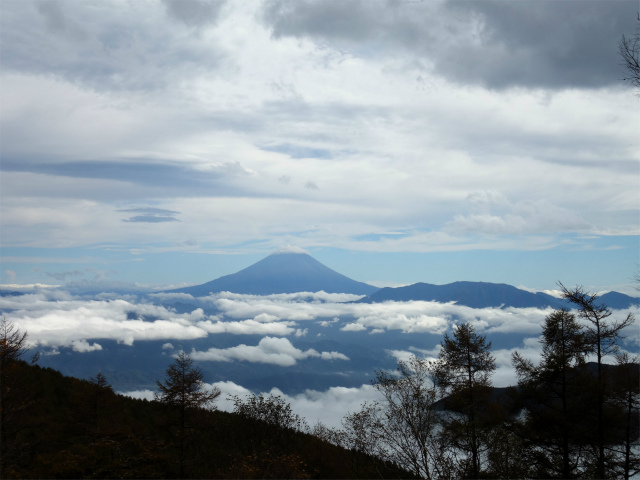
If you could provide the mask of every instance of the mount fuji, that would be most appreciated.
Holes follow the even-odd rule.
[[[360,295],[368,295],[380,289],[371,285],[353,280],[327,267],[316,260],[303,250],[289,247],[277,251],[254,264],[236,273],[224,276],[204,284],[172,290],[169,292],[178,293],[187,293],[197,297],[224,291],[242,294],[266,295],[282,293],[313,292],[324,291],[328,293],[344,293]]]

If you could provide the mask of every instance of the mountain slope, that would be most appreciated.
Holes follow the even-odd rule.
[[[19,361],[12,364],[11,375],[13,389],[3,400],[3,406],[11,415],[3,419],[2,456],[1,478],[373,478],[411,478],[409,472],[389,463],[333,445],[303,431],[283,424],[266,423],[248,415],[205,409],[188,410],[188,434],[183,444],[179,434],[180,409],[159,402],[133,399],[116,394],[109,385],[99,387],[94,383],[65,376],[53,369],[34,366]],[[179,470],[181,455],[185,463],[184,476]]]
[[[444,285],[438,285],[419,283],[403,287],[391,288],[383,288],[357,302],[364,303],[376,303],[388,301],[434,301],[443,303],[452,302],[474,308],[503,307],[528,308],[526,307],[543,308],[549,307],[556,308],[572,308],[572,305],[568,302],[544,293],[534,293],[519,289],[510,285],[481,282],[466,282],[462,281]],[[616,292],[611,292],[600,296],[601,302],[613,309],[624,309],[638,303],[639,299]]]
[[[347,293],[361,295],[368,295],[378,290],[378,288],[349,278],[332,270],[305,253],[276,252],[245,269],[233,274],[227,275],[201,285],[193,286],[174,290],[170,292],[188,293],[194,296],[205,296],[211,293],[226,291],[243,294],[267,295],[281,293],[311,292],[324,291],[328,293]]]

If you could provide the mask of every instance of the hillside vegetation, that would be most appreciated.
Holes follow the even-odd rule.
[[[3,432],[2,478],[180,478],[180,459],[179,412],[171,406],[157,401],[140,400],[118,395],[109,387],[93,382],[67,377],[52,369],[17,361],[11,365],[11,375],[19,378],[3,403],[3,412],[8,415]],[[349,451],[321,440],[313,435],[239,414],[205,409],[193,409],[190,413],[185,434],[184,476],[188,478],[321,478],[408,477],[408,473],[390,464],[354,451]]]

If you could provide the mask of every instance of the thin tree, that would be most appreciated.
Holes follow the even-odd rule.
[[[189,355],[181,351],[173,363],[166,370],[166,378],[165,382],[157,381],[159,392],[154,395],[155,400],[175,407],[179,413],[180,466],[180,476],[184,479],[185,455],[185,443],[187,424],[187,416],[189,412],[211,405],[221,394],[220,390],[216,387],[211,390],[205,390],[202,370],[193,366],[193,361]]]
[[[392,453],[391,460],[401,465],[410,465],[414,474],[422,478],[432,479],[433,475],[432,469],[442,467],[440,451],[435,433],[438,419],[435,406],[437,395],[434,380],[434,368],[431,362],[413,356],[405,362],[400,361],[394,375],[379,370],[372,384],[384,397],[382,420],[379,424],[381,437],[388,451]]]
[[[449,452],[442,447],[438,434],[439,424],[439,415],[436,404],[438,398],[434,380],[434,362],[412,356],[406,361],[400,361],[395,372],[378,371],[371,384],[382,394],[383,400],[364,403],[359,412],[347,414],[342,422],[343,428],[340,437],[343,441],[343,446],[354,452],[380,458],[408,469],[418,478],[445,478],[450,474],[452,462],[447,462]]]
[[[608,355],[617,353],[622,330],[635,322],[634,316],[630,313],[621,321],[613,321],[607,320],[613,313],[605,304],[599,303],[597,294],[585,292],[582,287],[578,286],[571,290],[559,282],[562,293],[564,299],[568,300],[577,307],[578,315],[586,321],[585,333],[587,342],[592,348],[596,356],[597,364],[596,389],[597,403],[597,448],[596,473],[599,478],[605,478],[605,426],[604,409],[606,398],[606,381],[603,366],[603,358]]]
[[[485,337],[476,333],[474,327],[468,322],[455,328],[452,339],[446,333],[441,345],[439,359],[436,369],[437,385],[450,395],[448,402],[451,408],[463,417],[462,422],[454,416],[445,427],[460,446],[471,458],[471,471],[466,473],[477,479],[481,472],[481,432],[489,419],[487,412],[490,382],[490,376],[495,369],[495,358],[490,354],[491,342],[487,343]]]

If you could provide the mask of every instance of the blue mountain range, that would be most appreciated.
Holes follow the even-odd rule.
[[[236,273],[224,276],[204,284],[172,290],[171,292],[187,293],[197,297],[225,291],[243,294],[265,295],[283,293],[312,292],[324,291],[328,293],[346,293],[367,296],[357,301],[363,303],[378,303],[388,301],[434,301],[443,303],[452,302],[474,308],[500,307],[529,308],[571,308],[571,304],[559,298],[543,293],[534,293],[505,284],[461,281],[443,285],[436,285],[425,283],[418,283],[402,287],[380,289],[371,285],[353,280],[325,266],[306,253],[275,252],[262,260]],[[602,303],[613,309],[625,309],[640,303],[640,299],[616,292],[610,292],[599,297]]]
[[[394,288],[383,288],[357,302],[364,303],[378,303],[388,301],[434,301],[442,303],[451,302],[474,308],[505,307],[526,308],[530,307],[539,308],[572,308],[572,304],[567,301],[541,292],[533,293],[505,284],[460,281],[444,285],[436,285],[424,283],[418,283],[407,286]],[[616,292],[609,292],[599,297],[599,302],[613,309],[625,309],[640,303],[640,299]]]

